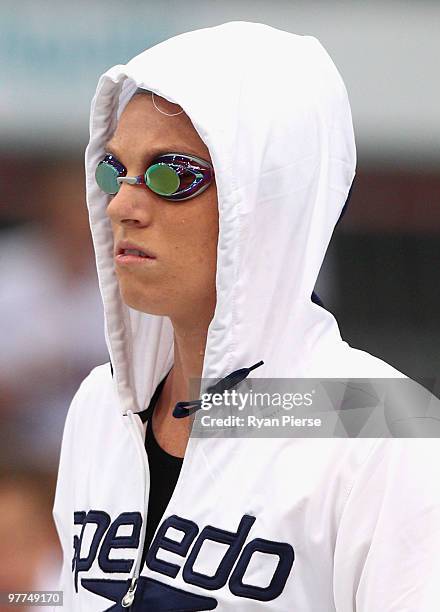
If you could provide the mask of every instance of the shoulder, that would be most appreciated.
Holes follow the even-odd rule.
[[[124,423],[114,383],[111,374],[109,362],[92,369],[80,385],[71,402],[66,419],[61,444],[59,471],[58,488],[60,483],[73,482],[87,483],[91,466],[99,466],[103,459],[108,453],[114,441],[119,440],[129,433],[124,433]]]
[[[362,349],[353,347],[346,341],[339,337],[338,338],[330,337],[329,339],[317,344],[317,348],[314,349],[307,376],[322,378],[408,378],[406,374],[403,373],[382,359]]]
[[[393,366],[376,356],[364,350],[353,347],[343,340],[341,348],[345,352],[346,362],[352,372],[349,377],[356,378],[409,378],[403,373]]]
[[[67,414],[63,438],[65,438],[72,430],[83,429],[93,426],[98,422],[106,418],[111,418],[111,414],[119,410],[119,406],[116,391],[111,373],[110,362],[94,367],[81,383],[78,388],[72,400]]]
[[[88,393],[92,392],[98,388],[102,390],[106,386],[112,383],[111,365],[109,361],[105,363],[94,367],[81,383],[78,389],[77,393]]]
[[[77,405],[80,401],[84,401],[88,399],[93,399],[97,397],[104,398],[114,393],[113,379],[111,372],[111,365],[109,361],[107,363],[94,367],[81,383],[72,401],[72,405]]]

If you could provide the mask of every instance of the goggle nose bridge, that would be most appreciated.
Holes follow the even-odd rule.
[[[131,185],[140,184],[144,183],[144,179],[142,175],[135,177],[125,176],[121,177],[117,177],[116,180],[118,184],[126,183]]]

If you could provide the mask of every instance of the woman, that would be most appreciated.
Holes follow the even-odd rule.
[[[241,436],[238,424],[228,436],[188,437],[201,404],[190,383],[203,377],[197,392],[226,391],[252,379],[343,378],[404,378],[403,374],[374,356],[351,347],[342,339],[334,316],[321,306],[313,290],[331,235],[345,205],[355,173],[356,155],[350,107],[344,84],[330,57],[315,38],[290,34],[262,24],[233,22],[176,36],[107,71],[100,79],[92,105],[90,142],[86,151],[87,197],[105,315],[110,363],[96,367],[80,386],[68,413],[63,441],[54,514],[65,555],[61,585],[68,610],[263,610],[322,612],[437,611],[431,572],[440,544],[440,495],[435,441]]]

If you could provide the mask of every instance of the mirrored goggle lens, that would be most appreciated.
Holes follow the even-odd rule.
[[[99,186],[105,193],[110,194],[115,194],[119,192],[120,186],[117,179],[120,175],[117,169],[113,166],[106,162],[100,162],[96,168],[95,177],[96,181]]]
[[[163,163],[157,163],[149,167],[145,173],[145,182],[148,187],[158,195],[169,196],[175,193],[180,188],[180,179],[178,173],[171,167]]]

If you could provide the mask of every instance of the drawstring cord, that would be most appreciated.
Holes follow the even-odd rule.
[[[146,530],[146,516],[149,498],[149,486],[147,486],[147,475],[149,471],[148,461],[144,446],[144,441],[138,429],[135,415],[131,410],[127,410],[126,414],[129,418],[129,428],[130,434],[133,438],[138,455],[143,466],[144,510],[145,515],[142,522],[138,550],[130,585],[121,602],[122,608],[129,608],[132,604],[134,600],[141,568]],[[264,361],[261,361],[249,367],[241,368],[231,373],[215,384],[208,387],[207,393],[212,394],[220,394],[230,389],[238,384],[248,376],[251,371],[263,365]],[[173,416],[177,418],[182,418],[191,414],[201,408],[202,400],[199,399],[194,401],[178,402],[173,411]]]
[[[209,395],[217,394],[221,394],[235,386],[244,380],[249,374],[253,370],[264,364],[263,360],[249,367],[241,368],[235,371],[223,378],[217,383],[208,387],[206,391]],[[199,399],[195,400],[178,402],[173,411],[173,416],[176,418],[183,418],[192,414],[201,408],[203,400]]]

